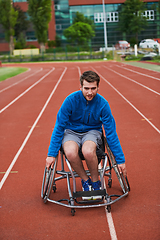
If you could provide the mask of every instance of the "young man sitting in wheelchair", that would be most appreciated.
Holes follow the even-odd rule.
[[[53,165],[60,149],[62,144],[65,154],[73,169],[81,177],[82,187],[83,191],[98,190],[101,188],[101,183],[98,174],[98,159],[96,153],[96,149],[100,147],[102,143],[102,124],[104,128],[107,141],[118,165],[120,171],[126,176],[125,158],[116,132],[115,121],[113,117],[108,102],[98,93],[100,78],[97,73],[90,71],[85,71],[80,78],[80,90],[71,94],[66,98],[58,112],[55,126],[51,138],[50,145],[48,151],[48,156],[46,159],[46,167],[48,168]],[[91,178],[88,177],[84,168],[83,163],[79,155],[79,148],[80,148],[85,159]]]

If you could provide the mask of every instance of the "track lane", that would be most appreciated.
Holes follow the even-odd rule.
[[[159,81],[159,85],[156,81],[157,80],[159,80],[160,82],[160,77],[159,79],[157,78],[151,79],[149,75],[141,77],[138,76],[138,74],[136,74],[136,72],[133,74],[129,72],[130,73],[126,74],[126,71],[122,69],[116,69],[114,70],[106,66],[104,66],[106,69],[111,71],[115,73],[116,75],[117,73],[117,77],[123,77],[132,82],[133,82],[138,85],[160,96],[160,83]],[[148,77],[148,82],[147,80]],[[156,80],[154,81],[152,80]]]
[[[158,219],[159,217],[158,212],[158,183],[160,179],[157,169],[160,167],[159,161],[157,161],[157,156],[159,156],[159,134],[144,121],[139,114],[136,113],[134,109],[130,109],[130,105],[124,107],[124,99],[119,99],[116,95],[113,89],[112,89],[101,82],[101,86],[103,90],[102,95],[106,96],[110,103],[117,122],[117,128],[124,152],[126,156],[128,173],[129,173],[129,179],[131,186],[131,191],[127,200],[123,199],[121,203],[120,202],[114,205],[112,209],[112,213],[118,237],[118,239],[128,239],[128,233],[130,239],[158,239],[159,234]],[[122,211],[124,212],[118,211],[121,204],[123,204]],[[152,105],[152,101],[147,103]],[[151,221],[146,220],[150,217]],[[147,215],[146,219],[143,218]],[[153,229],[153,232],[150,230]],[[108,75],[106,75],[107,79]]]
[[[48,75],[55,69],[53,68],[51,69],[45,69],[41,72],[40,72],[33,78],[31,78],[27,81],[22,84],[22,83],[17,86],[16,88],[15,84],[13,87],[9,88],[5,91],[0,94],[1,99],[0,106],[1,107],[0,112],[1,113],[6,110],[6,109],[20,98],[34,87],[38,84]]]
[[[1,137],[1,141],[4,144],[0,146],[1,158],[4,159],[8,156],[8,160],[3,161],[1,165],[2,172],[6,171],[10,163],[17,151],[17,146],[20,146],[31,127],[47,98],[51,92],[51,90],[55,85],[57,81],[57,78],[59,78],[61,73],[61,69],[57,69],[57,70],[52,72],[50,77],[49,75],[40,83],[36,87],[36,89],[32,89],[18,101],[16,102],[9,108],[5,111],[1,113],[0,126]],[[8,154],[8,146],[10,150]],[[39,128],[38,124],[36,127]],[[2,173],[0,177],[2,177]]]
[[[3,87],[0,91],[0,93],[5,91],[14,86],[24,81],[32,76],[33,76],[39,72],[43,70],[43,68],[41,68],[36,71],[34,71],[29,74],[26,75],[28,76],[22,76],[19,81],[16,77],[15,79],[14,77],[15,81],[11,83],[11,81],[8,85],[7,83],[7,86],[3,86]],[[28,69],[27,74],[30,70],[32,69]]]
[[[3,195],[2,207],[4,207],[1,221],[3,221],[3,227],[2,232],[5,240],[11,235],[13,240],[18,237],[22,239],[33,239],[37,238],[42,239],[46,238],[51,239],[56,235],[56,239],[98,239],[102,237],[106,239],[110,239],[108,228],[106,224],[102,208],[97,209],[77,210],[75,217],[71,217],[68,209],[57,206],[53,204],[47,204],[47,206],[40,202],[40,190],[47,145],[49,144],[48,137],[51,133],[51,129],[54,124],[56,113],[65,96],[79,87],[79,83],[77,83],[78,75],[78,70],[75,75],[73,71],[68,72],[68,77],[65,84],[60,84],[45,112],[39,122],[40,128],[35,128],[33,133],[15,165],[13,169],[16,172],[18,168],[18,174],[11,174],[1,191]],[[107,85],[102,79],[99,91],[109,102],[116,120],[118,133],[127,159],[127,167],[129,175],[129,180],[131,184],[131,190],[129,197],[118,202],[112,207],[112,213],[117,234],[118,239],[134,239],[142,236],[146,239],[157,239],[158,233],[158,217],[157,210],[158,194],[157,196],[159,177],[157,170],[159,166],[157,161],[159,138],[158,134],[149,125],[146,121],[142,121],[140,115],[115,92],[114,89]],[[90,69],[90,64],[79,64],[81,71]],[[119,188],[115,178],[112,190],[119,192]],[[99,63],[92,63],[93,67],[97,66],[101,74],[104,74]],[[66,189],[63,182],[58,189]],[[63,194],[58,191],[57,194],[64,196],[66,192]],[[145,218],[150,216],[151,223]],[[75,81],[70,81],[75,76]],[[98,221],[98,228],[95,227]],[[116,77],[112,75],[111,79]],[[154,166],[150,167],[151,163]],[[12,204],[9,200],[12,199]],[[71,66],[77,65],[77,63]],[[156,197],[154,198],[156,192]]]
[[[111,83],[113,87],[116,86],[115,90],[119,92],[122,96],[126,98],[128,102],[132,107],[136,109],[136,111],[140,113],[143,119],[147,121],[150,125],[154,125],[158,132],[160,131],[160,123],[159,121],[160,117],[160,113],[157,111],[159,106],[160,98],[156,93],[151,92],[144,88],[140,89],[142,87],[132,82],[128,82],[127,79],[121,76],[113,78],[107,71],[107,78],[105,78],[105,80]],[[105,70],[102,70],[103,74],[100,76],[105,76],[106,72]],[[94,69],[98,70],[98,67]],[[158,86],[159,82],[158,84],[157,82],[157,88]]]
[[[111,211],[110,214],[105,206],[105,208],[106,217],[108,225],[111,238],[111,239],[116,240],[117,240],[117,236],[116,231],[113,220]],[[80,67],[78,67],[79,77],[80,77],[83,72],[84,71],[81,71]],[[106,183],[105,186],[106,191],[107,193]],[[100,163],[99,168],[101,168],[101,164]],[[106,200],[103,201],[106,203]]]
[[[77,68],[75,68],[76,74],[74,73],[73,69],[67,72],[59,87],[53,96],[45,112],[39,122],[41,129],[36,128],[27,144],[13,168],[18,170],[18,175],[10,175],[2,189],[3,194],[5,190],[8,194],[3,199],[2,205],[6,213],[8,207],[10,218],[6,217],[2,218],[3,222],[3,226],[11,226],[12,238],[13,239],[18,236],[33,239],[37,238],[41,239],[45,239],[48,234],[48,239],[51,239],[56,235],[56,239],[61,239],[62,237],[66,239],[70,238],[74,239],[78,227],[78,231],[83,239],[89,239],[89,236],[93,237],[93,226],[99,221],[99,230],[94,232],[94,238],[110,236],[105,220],[104,209],[95,209],[93,210],[87,209],[84,216],[84,211],[77,211],[78,219],[72,218],[69,209],[50,204],[44,205],[40,200],[40,190],[46,154],[47,146],[49,142],[48,136],[51,134],[51,130],[54,124],[56,112],[58,111],[60,105],[65,97],[71,92],[75,90],[79,87],[79,82],[77,82],[78,74]],[[63,197],[67,196],[66,187],[64,183],[60,183],[59,188],[63,191],[58,190],[57,194]],[[13,185],[15,186],[14,191],[14,200],[9,208],[9,200],[12,195],[13,199]],[[4,229],[3,233],[5,237],[11,234]],[[18,207],[16,206],[19,201],[24,203]],[[86,214],[90,217],[90,221],[86,218]],[[27,225],[27,232],[26,229],[26,224],[24,224],[24,217]],[[35,169],[42,169],[39,171],[35,173]],[[16,216],[21,216],[21,218],[17,218]],[[70,84],[70,88],[66,87]],[[36,148],[32,148],[34,144]],[[29,221],[32,225],[28,225]],[[16,228],[16,232],[12,230]],[[37,136],[39,140],[37,143]],[[58,104],[54,104],[58,101]],[[42,138],[39,138],[40,134]],[[68,222],[68,216],[70,219]],[[60,93],[62,97],[60,98]]]
[[[146,73],[142,73],[138,71],[140,69],[134,70],[130,68],[124,67],[126,66],[119,64],[121,65],[116,64],[116,67],[127,70],[131,72],[136,74],[137,75],[145,76],[146,77],[160,81],[160,73],[155,76],[152,76],[150,71],[152,70],[147,71],[146,69]],[[148,71],[148,75],[147,73]]]
[[[159,156],[159,134],[137,113],[134,108],[131,108],[124,98],[120,98],[116,96],[117,92],[109,85],[101,81],[101,83],[99,91],[109,102],[117,123],[117,130],[126,156],[129,179],[131,186],[131,191],[128,198],[123,200],[112,207],[112,214],[118,239],[128,239],[128,235],[130,239],[158,239],[159,234],[158,217],[159,219],[158,208],[158,201],[159,197],[158,190],[158,183],[160,179],[157,169],[159,169],[160,165],[156,158]],[[96,65],[97,72],[104,76],[108,79],[108,73],[102,71],[100,66]],[[118,183],[114,177],[114,191],[118,191]],[[114,81],[114,76],[111,76],[110,82]],[[120,211],[121,205],[123,203],[122,212]],[[148,101],[147,104],[152,105],[153,103]],[[134,100],[136,104],[137,107],[138,102]],[[149,217],[152,221],[147,221]],[[112,189],[108,189],[109,193]],[[148,218],[144,218],[145,214]],[[132,99],[135,98],[133,94]],[[154,233],[150,230],[153,229]]]

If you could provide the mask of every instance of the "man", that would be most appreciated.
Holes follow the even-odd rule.
[[[57,115],[56,123],[53,131],[46,161],[47,168],[53,166],[55,159],[58,154],[59,150],[62,144],[66,156],[72,167],[77,173],[81,177],[82,187],[84,191],[95,190],[99,190],[101,186],[101,183],[98,177],[98,161],[96,153],[96,149],[99,148],[102,143],[102,124],[104,128],[107,141],[110,148],[115,157],[117,163],[120,171],[126,176],[125,158],[116,132],[115,121],[113,117],[108,103],[102,96],[97,94],[100,80],[98,74],[92,71],[85,71],[80,78],[80,90],[69,95],[63,103]],[[79,149],[80,147],[91,175],[91,180],[87,175],[82,162],[79,156]]]

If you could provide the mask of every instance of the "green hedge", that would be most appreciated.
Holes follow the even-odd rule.
[[[36,62],[41,61],[57,61],[76,60],[80,60],[99,59],[103,59],[104,57],[108,59],[113,59],[113,55],[112,51],[108,53],[100,52],[95,52],[91,50],[90,51],[78,52],[68,52],[68,51],[56,52],[56,50],[53,51],[55,52],[42,54],[37,55],[33,55],[23,56],[25,55],[15,56],[5,55],[1,56],[0,54],[0,61],[5,62],[25,62],[32,61]]]

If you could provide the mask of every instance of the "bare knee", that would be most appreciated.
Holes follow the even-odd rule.
[[[93,160],[96,156],[96,144],[94,142],[90,141],[86,141],[83,145],[82,148],[82,152],[84,156],[85,159],[88,160]]]
[[[63,147],[65,154],[67,158],[70,162],[74,162],[77,158],[78,154],[78,150],[79,148],[77,144],[77,143],[70,141],[68,141],[64,143]]]

